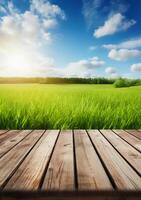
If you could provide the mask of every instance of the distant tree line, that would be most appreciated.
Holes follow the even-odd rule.
[[[141,85],[141,79],[128,79],[120,78],[116,79],[100,78],[65,78],[56,77],[38,78],[40,77],[28,78],[23,77],[19,78],[14,77],[10,78],[8,77],[2,78],[1,76],[0,80],[0,84],[11,84],[24,83],[31,84],[29,83],[47,84],[114,84],[114,85],[116,88],[127,87]]]
[[[111,79],[101,78],[61,78],[55,77],[57,78],[46,78],[41,80],[41,83],[50,84],[56,83],[61,84],[110,84],[114,83],[115,80]]]
[[[14,77],[10,78],[9,77],[7,78],[0,78],[0,82],[1,84],[4,83],[2,84],[6,83],[9,84],[14,83],[12,84],[21,83],[32,83],[49,84],[113,84],[115,81],[115,79],[98,78],[65,78],[55,77],[39,78],[40,77],[34,78],[27,78],[23,77],[19,78]]]

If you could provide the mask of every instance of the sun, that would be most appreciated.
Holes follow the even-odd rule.
[[[11,76],[27,76],[29,74],[29,70],[30,72],[32,65],[31,67],[31,62],[26,52],[22,52],[20,49],[19,52],[17,50],[12,52],[8,54],[7,53],[6,60],[6,65],[8,70],[8,74],[6,75]]]

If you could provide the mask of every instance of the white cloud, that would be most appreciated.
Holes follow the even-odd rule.
[[[86,23],[89,29],[92,25],[93,25],[94,18],[95,19],[99,18],[98,12],[97,11],[101,8],[102,0],[82,0],[83,5],[82,9],[82,13],[86,22]]]
[[[114,49],[112,48],[117,49],[123,48],[126,49],[132,49],[136,48],[141,47],[141,37],[137,37],[139,38],[134,38],[120,43],[118,44],[107,44],[103,45],[103,47],[109,49]]]
[[[31,10],[34,14],[35,13],[42,15],[42,17],[46,18],[47,19],[51,19],[55,17],[59,17],[58,16],[62,18],[63,19],[67,18],[65,16],[65,15],[64,11],[57,5],[52,4],[47,0],[48,1],[42,0],[32,0],[31,6]]]
[[[98,38],[108,35],[111,35],[117,32],[126,30],[135,24],[137,22],[134,20],[127,20],[122,14],[118,13],[116,14],[115,14],[106,21],[105,21],[104,25],[99,27],[99,28],[95,30],[94,35],[97,39]]]
[[[86,22],[86,24],[88,28],[92,28],[99,25],[99,22],[102,22],[105,17],[113,15],[115,13],[124,13],[129,9],[130,5],[126,0],[123,1],[119,0],[113,0],[115,1],[107,0],[106,2],[106,6],[104,0],[82,0],[82,13]]]
[[[131,67],[131,71],[136,72],[136,71],[140,71],[141,73],[141,63],[135,63],[137,64],[133,64]]]
[[[122,49],[119,50],[113,49],[109,52],[108,56],[110,59],[118,61],[126,61],[126,60],[140,56],[141,56],[141,51],[137,50],[132,49],[134,50]]]
[[[94,76],[95,74],[95,70],[98,68],[102,67],[105,63],[105,62],[97,57],[94,57],[86,60],[82,60],[70,63],[68,65],[64,71],[64,73],[66,76],[85,77]]]
[[[0,59],[1,63],[0,68],[0,75],[3,76],[47,76],[52,70],[57,71],[54,66],[54,62],[53,59],[48,57],[47,52],[43,51],[44,46],[48,47],[48,45],[52,40],[52,34],[50,31],[50,29],[55,27],[58,22],[58,18],[64,19],[65,15],[61,8],[56,5],[52,4],[48,1],[40,0],[32,0],[31,2],[30,9],[25,11],[24,13],[20,13],[14,5],[12,1],[8,2],[7,7],[4,9],[8,11],[4,16],[0,17]]]
[[[43,23],[44,28],[48,30],[48,29],[56,27],[57,25],[58,24],[56,19],[47,19],[49,20],[44,20]]]
[[[107,75],[107,77],[112,78],[118,78],[120,76],[119,73],[118,73],[116,68],[112,67],[107,67],[105,70],[105,71]]]
[[[112,74],[116,74],[117,72],[117,70],[113,67],[107,67],[105,70],[106,73],[111,75]]]

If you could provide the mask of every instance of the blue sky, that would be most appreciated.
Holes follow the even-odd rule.
[[[140,12],[141,4],[141,0],[67,0],[0,0],[0,58],[1,62],[0,69],[0,76],[40,76],[83,77],[95,77],[99,76],[111,78],[121,76],[131,78],[141,78],[141,21],[141,16]]]

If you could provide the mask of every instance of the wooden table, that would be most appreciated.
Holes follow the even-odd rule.
[[[141,199],[141,131],[137,130],[61,130],[63,131],[55,130],[0,130],[0,199],[14,200],[17,199],[62,199],[93,199],[97,200],[126,199]]]

